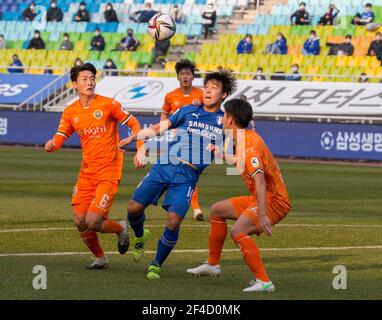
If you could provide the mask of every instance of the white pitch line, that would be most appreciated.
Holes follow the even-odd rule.
[[[264,252],[273,251],[322,251],[345,250],[368,249],[382,249],[382,245],[378,245],[374,246],[355,246],[333,247],[307,247],[285,248],[261,248],[260,250]],[[12,253],[0,254],[0,257],[9,257],[48,256],[61,256],[84,255],[90,255],[90,252],[48,252],[44,253]],[[173,250],[172,253],[208,253],[208,249],[181,249],[179,250]],[[224,249],[223,252],[238,252],[238,249]],[[111,255],[119,255],[119,252],[113,251],[104,253]],[[155,251],[145,251],[146,253],[151,254],[157,253]],[[132,252],[128,252],[129,255]]]
[[[279,224],[273,227],[279,228],[277,227],[311,227],[309,228],[333,227],[359,228],[363,227],[366,228],[382,228],[382,225],[352,225],[330,224]],[[50,228],[36,228],[14,229],[10,229],[0,230],[0,233],[6,233],[27,232],[53,231],[76,230],[76,228],[70,227],[52,227]],[[208,224],[186,224],[181,226],[181,228],[205,228],[211,226]],[[153,225],[147,224],[146,227],[156,228],[157,227],[164,227],[164,224],[158,225]]]

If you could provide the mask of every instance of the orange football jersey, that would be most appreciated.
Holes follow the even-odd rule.
[[[80,177],[90,178],[100,180],[121,180],[123,161],[123,154],[118,148],[119,139],[118,128],[118,121],[123,125],[128,125],[135,134],[141,129],[139,122],[133,115],[123,109],[120,103],[111,98],[96,95],[95,99],[91,103],[88,107],[83,107],[78,100],[73,103],[65,109],[62,115],[58,130],[53,140],[55,143],[55,149],[60,148],[66,139],[70,137],[74,131],[77,133],[80,139],[82,150],[82,161],[80,173]]]
[[[290,207],[290,203],[286,187],[281,174],[278,164],[263,140],[256,132],[249,130],[245,130],[244,137],[245,135],[245,143],[239,144],[236,146],[239,165],[243,171],[241,175],[246,184],[249,191],[252,195],[256,196],[256,187],[254,179],[253,179],[256,174],[261,172],[265,175],[267,196],[285,206]]]
[[[169,113],[173,114],[180,108],[187,105],[191,105],[198,106],[203,104],[203,90],[199,89],[200,88],[193,87],[191,92],[188,96],[183,94],[180,88],[175,89],[174,91],[170,92],[165,96],[165,100],[164,105],[162,109],[165,113]]]

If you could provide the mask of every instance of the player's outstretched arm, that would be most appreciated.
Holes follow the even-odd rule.
[[[119,148],[122,149],[128,145],[135,141],[144,141],[163,134],[165,132],[171,127],[171,123],[168,119],[164,121],[159,122],[161,123],[156,124],[142,130],[141,130],[136,134],[131,135],[131,136],[121,140],[119,144]]]
[[[266,235],[271,236],[272,234],[272,229],[270,221],[267,215],[266,214],[266,182],[265,177],[263,172],[257,172],[253,177],[256,187],[256,196],[258,204],[258,212],[260,225]]]
[[[65,141],[66,141],[66,137],[62,136],[63,135],[56,134],[51,140],[47,141],[44,147],[45,151],[50,152],[54,152],[61,148]]]

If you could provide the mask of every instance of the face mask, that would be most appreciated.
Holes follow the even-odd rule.
[[[378,35],[376,38],[377,41],[380,41],[381,39],[380,35],[379,37]]]
[[[304,11],[305,9],[305,7],[304,6],[300,6],[299,9],[300,11]]]
[[[298,70],[298,68],[294,67],[292,69],[293,72],[297,72]]]
[[[53,8],[57,7],[55,6],[57,5],[53,3],[51,6]]]
[[[39,36],[40,35],[36,34],[35,33],[34,38],[38,39],[36,38],[39,38]]]
[[[107,62],[107,66],[110,67],[112,66],[112,63],[111,62]]]
[[[213,9],[213,6],[208,6],[208,9],[211,10]]]
[[[278,41],[282,40],[282,38],[283,37],[279,36],[277,38]]]
[[[85,6],[80,6],[80,8],[82,11],[85,10]]]
[[[315,35],[311,35],[310,38],[311,39],[313,39],[311,40],[315,39]]]
[[[99,32],[96,32],[95,35],[96,36],[98,37],[100,34]]]
[[[363,81],[367,80],[367,77],[365,76],[361,76],[361,80]]]

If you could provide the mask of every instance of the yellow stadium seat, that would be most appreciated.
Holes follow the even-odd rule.
[[[166,62],[165,66],[165,70],[168,71],[173,71],[175,69],[176,61],[170,61]]]
[[[361,67],[369,67],[369,66],[371,62],[371,57],[369,56],[361,56],[363,57],[359,57],[359,62],[358,66]]]
[[[288,55],[292,55],[294,56],[301,55],[301,51],[302,47],[298,45],[290,45],[292,46],[288,46]]]
[[[121,52],[120,56],[120,60],[121,62],[125,62],[131,60],[131,58],[132,52],[130,51],[125,51]]]
[[[353,67],[351,68],[358,67],[359,61],[359,57],[351,56],[349,56],[348,59],[347,63],[347,67]]]
[[[348,58],[350,57],[346,56],[338,56],[336,62],[336,66],[339,67],[346,67],[348,63]]]
[[[137,62],[134,60],[130,60],[132,61],[127,61],[124,66],[124,70],[133,71],[135,71],[137,68]]]
[[[294,55],[292,59],[292,64],[297,64],[301,66],[302,65],[304,60],[304,56],[300,54],[296,55]]]
[[[381,66],[381,61],[379,60],[374,56],[372,57],[371,57],[369,65],[371,67],[377,67]]]
[[[147,77],[158,77],[159,75],[159,73],[154,71],[150,71],[147,73]]]
[[[376,72],[377,69],[374,67],[366,67],[365,69],[365,73],[369,76],[375,76]]]

